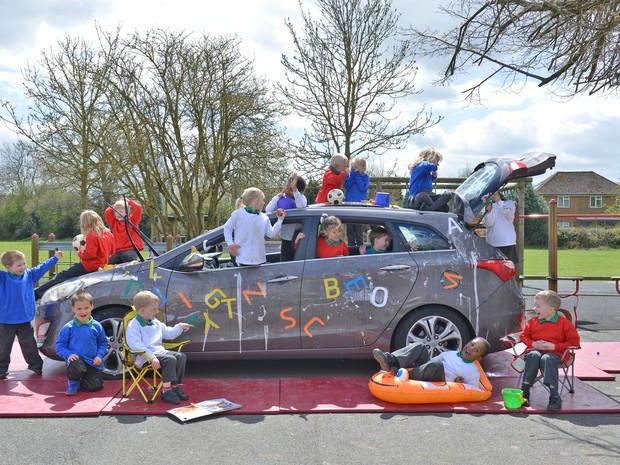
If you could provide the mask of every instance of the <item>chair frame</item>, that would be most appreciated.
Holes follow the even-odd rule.
[[[575,351],[580,347],[572,346],[568,346],[564,351],[561,358],[561,362],[557,367],[563,371],[558,380],[559,395],[561,396],[566,389],[571,394],[575,393],[574,384],[575,377],[574,370]],[[500,339],[504,344],[509,346],[512,351],[513,359],[511,366],[519,375],[516,385],[517,389],[521,387],[523,378],[523,373],[525,366],[525,352],[519,352],[517,347],[520,342],[520,332],[507,335]],[[576,327],[577,325],[577,305],[576,303],[572,311],[560,308],[558,311],[559,316],[566,318]],[[538,375],[532,385],[541,384],[549,393],[549,387],[543,384],[544,373],[540,369]],[[526,310],[526,314],[534,311],[532,310]]]
[[[126,399],[132,391],[137,388],[142,397],[147,404],[153,403],[155,399],[162,389],[163,383],[161,372],[157,369],[153,368],[151,360],[145,352],[131,349],[127,343],[126,334],[126,330],[129,322],[137,316],[136,310],[131,310],[124,316],[122,329],[123,341],[121,352],[122,372],[122,394]],[[164,342],[163,345],[168,350],[175,350],[180,351],[189,340],[177,342]],[[141,366],[136,365],[134,361],[137,355],[142,355],[147,358],[147,362]],[[148,396],[145,391],[149,392]]]

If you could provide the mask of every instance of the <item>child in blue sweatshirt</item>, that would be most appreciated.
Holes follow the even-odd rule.
[[[346,202],[361,202],[367,199],[370,178],[366,171],[367,164],[365,159],[361,156],[357,156],[351,160],[351,169],[344,181],[343,185],[346,190],[344,200]],[[354,246],[359,246],[363,245],[363,233],[361,224],[351,224],[347,226],[348,245]]]
[[[6,267],[7,271],[0,271],[0,379],[7,378],[11,352],[14,341],[17,335],[24,359],[28,364],[28,369],[39,375],[42,375],[43,361],[39,353],[31,322],[34,318],[35,310],[35,302],[34,285],[54,265],[63,257],[63,253],[58,251],[55,255],[43,263],[31,269],[27,268],[25,255],[21,251],[15,250],[7,250],[0,255],[0,261]]]
[[[71,301],[74,318],[61,329],[56,344],[56,353],[66,361],[66,373],[68,380],[68,386],[65,395],[76,395],[79,390],[89,393],[103,389],[103,358],[107,350],[108,342],[105,332],[100,323],[92,318],[93,300],[91,295],[84,291],[80,291],[73,295]]]

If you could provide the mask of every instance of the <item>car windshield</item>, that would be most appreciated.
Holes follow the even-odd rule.
[[[500,170],[499,166],[493,163],[485,164],[485,165],[466,179],[456,190],[460,197],[466,200],[471,204],[477,204],[476,200],[480,199],[484,194],[492,193],[500,181]]]

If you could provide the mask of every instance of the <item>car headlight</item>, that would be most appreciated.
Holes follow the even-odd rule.
[[[101,279],[91,278],[84,278],[71,281],[65,282],[53,287],[45,293],[41,299],[41,305],[42,305],[67,299],[80,290],[86,288],[102,281]]]

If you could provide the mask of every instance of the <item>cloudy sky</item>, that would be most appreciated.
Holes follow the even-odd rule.
[[[467,88],[472,76],[457,79],[451,86],[435,87],[431,84],[445,62],[436,60],[430,61],[419,59],[420,69],[414,83],[424,92],[402,103],[400,110],[415,113],[423,104],[432,109],[434,115],[444,117],[443,121],[422,135],[412,138],[407,148],[389,155],[397,161],[400,175],[407,175],[406,166],[423,146],[436,146],[445,156],[439,176],[459,176],[465,168],[470,168],[489,157],[511,157],[534,151],[550,152],[557,155],[556,171],[592,170],[616,182],[620,179],[620,106],[617,97],[578,97],[568,102],[560,102],[548,91],[529,84],[520,94],[498,91],[490,85],[484,89],[485,106],[467,107],[462,100],[461,90]],[[275,82],[284,80],[280,58],[282,54],[292,55],[292,41],[284,23],[284,17],[297,22],[301,16],[297,0],[230,0],[223,2],[199,0],[20,0],[5,5],[0,20],[0,100],[8,100],[23,109],[26,105],[23,99],[21,69],[39,59],[41,50],[47,48],[67,33],[72,36],[94,37],[95,21],[110,31],[121,24],[125,33],[156,26],[215,34],[237,34],[241,39],[243,52],[253,59],[257,72]],[[436,11],[437,5],[447,0],[429,1],[393,0],[393,5],[401,14],[401,27],[412,25],[421,29],[428,26],[441,28],[448,20]],[[292,134],[299,134],[299,119],[291,118],[285,122]],[[0,142],[12,140],[12,133],[0,126]],[[308,7],[312,5],[311,0],[303,0]]]

